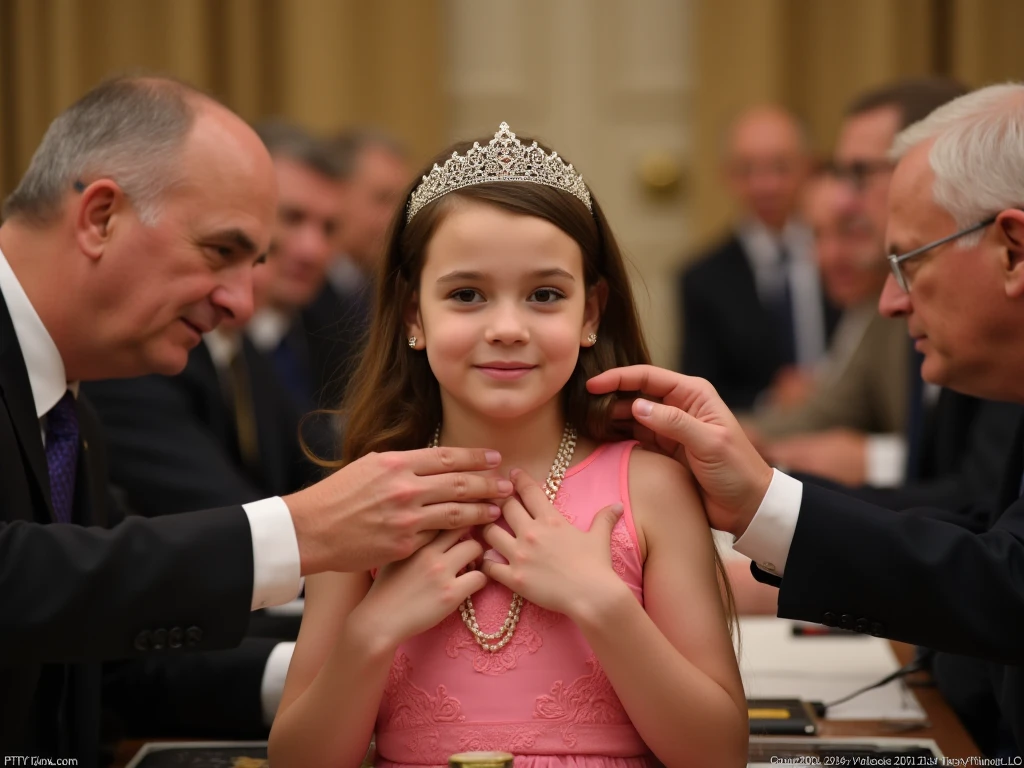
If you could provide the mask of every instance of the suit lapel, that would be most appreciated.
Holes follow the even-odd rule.
[[[16,433],[22,452],[48,508],[51,520],[53,516],[48,470],[39,423],[26,367],[5,300],[0,293],[0,391]]]

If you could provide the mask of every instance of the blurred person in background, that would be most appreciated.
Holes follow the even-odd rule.
[[[340,174],[339,221],[333,240],[333,252],[328,268],[326,282],[309,311],[321,320],[322,327],[312,330],[319,336],[335,339],[339,354],[333,378],[323,382],[322,402],[335,406],[340,402],[351,372],[355,366],[369,324],[376,272],[383,254],[388,229],[403,200],[411,175],[405,148],[385,133],[367,128],[353,128],[340,133],[328,142],[328,147],[333,154]]]
[[[795,117],[778,106],[751,108],[736,119],[727,133],[723,175],[742,212],[739,220],[726,237],[683,272],[679,285],[683,322],[682,372],[709,379],[729,406],[743,412],[760,403],[802,403],[813,387],[813,367],[822,359],[838,315],[825,298],[814,261],[812,235],[798,215],[800,195],[811,168],[807,137]]]
[[[821,463],[819,473],[852,484],[867,482],[890,486],[902,479],[902,471],[894,471],[885,459],[888,441],[902,443],[907,411],[907,341],[905,321],[881,317],[876,306],[889,268],[874,246],[871,221],[857,208],[850,185],[830,174],[821,174],[810,183],[804,212],[815,234],[815,250],[822,279],[829,298],[844,311],[808,401],[796,407],[777,406],[762,410],[746,422],[747,431],[769,459],[788,467],[789,452],[818,437],[802,435],[830,430],[828,440],[847,439],[865,447],[844,463]],[[881,456],[884,460],[871,464],[871,456]],[[872,452],[874,442],[883,443]],[[793,434],[801,437],[779,440]]]
[[[920,410],[937,401],[938,387],[923,389],[911,347],[904,337],[902,356],[879,340],[873,357],[867,354],[853,372],[871,360],[876,371],[893,366],[888,374],[880,373],[881,384],[852,395],[848,384],[832,402],[822,399],[814,410],[786,417],[774,412],[759,425],[770,436],[794,435],[773,443],[767,450],[769,460],[792,471],[808,473],[852,486],[897,487],[906,480],[911,445],[920,445]],[[962,85],[939,77],[896,81],[858,96],[849,106],[838,137],[831,169],[845,183],[844,216],[853,223],[847,234],[848,247],[863,255],[864,261],[874,257],[879,265],[878,281],[884,280],[885,231],[888,219],[887,200],[893,165],[887,154],[898,131],[925,117],[931,111],[964,92]],[[888,320],[878,319],[872,322],[882,337],[886,326],[903,323],[902,319]],[[890,326],[889,343],[896,345],[896,335]],[[897,382],[904,382],[902,395],[897,391]]]
[[[326,274],[339,224],[340,171],[334,156],[323,142],[298,125],[276,120],[259,123],[253,126],[273,158],[278,188],[278,210],[272,250],[266,264],[254,274],[254,294],[259,307],[246,329],[257,349],[269,355],[280,380],[301,412],[308,412],[320,406],[323,387],[337,369],[346,352],[337,338],[320,331],[330,324],[313,304],[325,284]]]

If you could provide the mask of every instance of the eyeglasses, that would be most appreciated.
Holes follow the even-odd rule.
[[[848,182],[859,192],[863,192],[867,186],[869,179],[876,174],[891,171],[894,167],[892,162],[886,159],[866,160],[843,163],[833,161],[828,167],[829,172],[837,179]]]
[[[909,279],[901,267],[902,263],[935,248],[987,227],[996,221],[998,214],[952,234],[900,255],[891,252],[887,257],[893,274],[900,288],[905,292],[909,293],[910,288]]]

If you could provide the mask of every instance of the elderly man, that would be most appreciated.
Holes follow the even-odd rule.
[[[98,660],[230,647],[241,641],[251,609],[288,601],[298,593],[301,574],[362,569],[407,556],[436,535],[436,529],[465,526],[496,519],[500,511],[487,501],[510,495],[511,483],[475,474],[501,460],[483,450],[440,450],[366,456],[305,491],[241,505],[151,519],[133,517],[106,531],[117,517],[106,492],[105,456],[96,418],[84,398],[76,398],[80,380],[180,372],[192,348],[225,318],[242,323],[252,312],[252,265],[268,250],[276,200],[273,164],[261,141],[241,119],[211,99],[179,83],[155,78],[113,79],[85,95],[52,123],[24,178],[5,205],[0,235],[0,688],[0,753],[77,759],[77,765],[96,765],[99,724]]]
[[[609,371],[589,382],[592,393],[639,390],[663,403],[639,399],[622,409],[636,419],[641,434],[657,433],[659,446],[687,463],[701,486],[710,524],[737,537],[735,548],[753,558],[757,577],[780,586],[779,616],[829,624],[985,659],[993,692],[1018,744],[1024,744],[1024,574],[1024,501],[1020,500],[1024,465],[1024,422],[1005,465],[1001,512],[989,530],[979,534],[937,518],[928,510],[894,513],[791,478],[767,465],[746,439],[735,418],[707,382],[645,367]],[[926,380],[987,398],[1024,402],[1024,151],[1019,138],[1024,129],[1024,85],[1002,85],[982,89],[950,102],[898,136],[893,154],[900,159],[892,177],[887,237],[893,274],[888,278],[879,305],[884,315],[905,317],[916,348],[923,356],[922,375]]]

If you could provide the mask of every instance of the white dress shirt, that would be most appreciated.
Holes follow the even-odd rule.
[[[757,292],[762,301],[768,301],[777,294],[782,278],[788,281],[793,302],[793,313],[797,361],[801,367],[812,367],[824,358],[827,346],[821,282],[814,256],[813,235],[809,228],[795,220],[788,222],[780,235],[773,234],[761,221],[750,218],[740,223],[735,231],[753,271]],[[785,272],[780,271],[780,238],[789,256]]]
[[[243,505],[251,530],[254,570],[251,610],[287,603],[297,597],[301,587],[299,549],[295,530],[289,509],[280,497],[273,497]],[[77,395],[78,383],[67,381],[64,365],[58,349],[3,253],[0,250],[0,290],[8,307],[17,340],[25,362],[37,416],[41,422],[69,388]],[[271,670],[268,662],[262,699],[266,718],[268,704],[267,688]],[[286,653],[278,646],[271,655],[280,661]],[[280,644],[289,647],[287,653],[289,661],[291,644]]]
[[[803,483],[775,469],[768,489],[758,509],[743,535],[734,540],[733,547],[736,551],[754,560],[761,569],[779,577],[783,576],[790,549],[797,525],[802,497]]]

